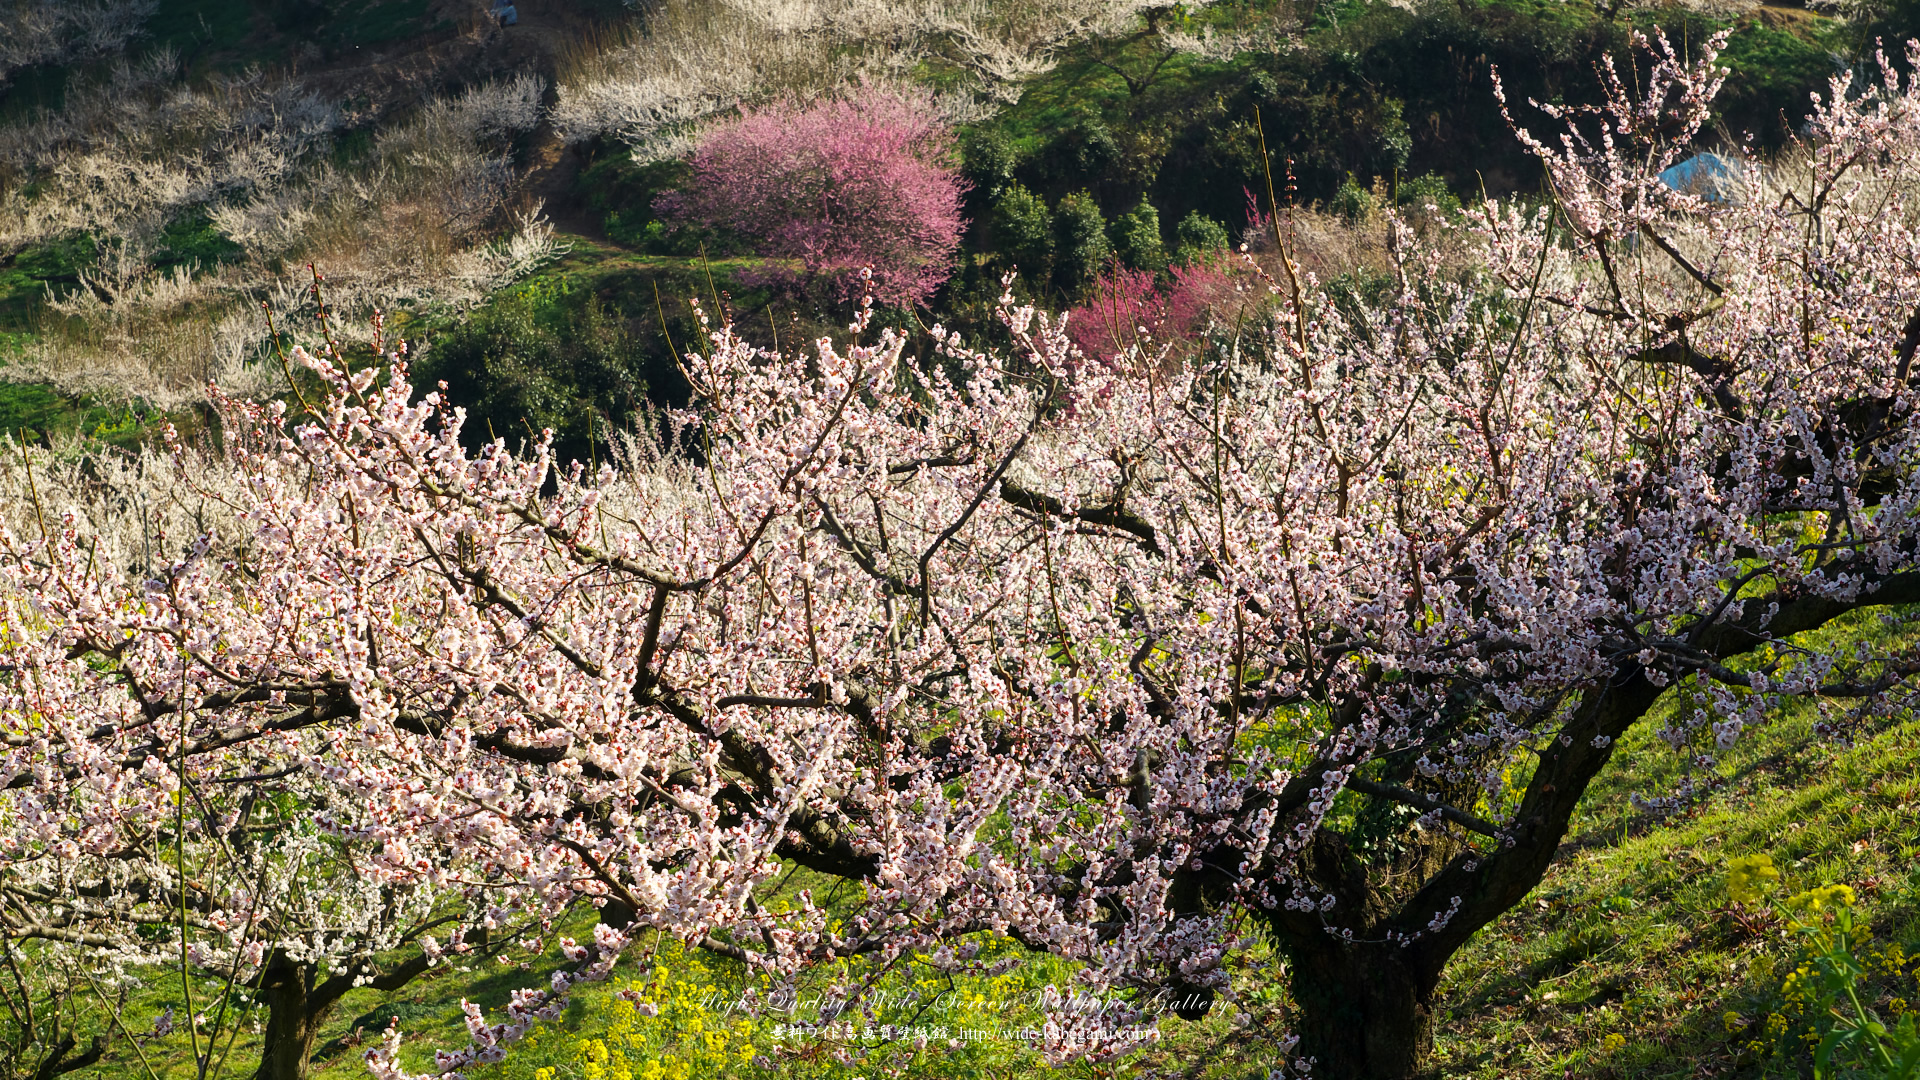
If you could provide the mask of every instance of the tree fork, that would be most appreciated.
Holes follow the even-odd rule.
[[[1522,800],[1508,848],[1490,854],[1468,851],[1455,855],[1410,898],[1400,903],[1370,882],[1366,867],[1350,853],[1343,836],[1323,829],[1301,864],[1316,888],[1337,896],[1339,910],[1361,917],[1351,940],[1313,912],[1274,911],[1267,919],[1291,965],[1289,981],[1297,1007],[1298,1056],[1314,1059],[1314,1076],[1343,1080],[1407,1080],[1424,1070],[1433,1049],[1436,989],[1449,960],[1473,934],[1523,899],[1543,878],[1586,789],[1610,759],[1614,741],[1645,714],[1661,692],[1635,667],[1598,690],[1572,716],[1545,752]]]
[[[263,976],[259,994],[269,1013],[263,1036],[261,1058],[254,1080],[306,1080],[315,1039],[335,999],[314,1000],[311,967],[289,964],[271,966]]]

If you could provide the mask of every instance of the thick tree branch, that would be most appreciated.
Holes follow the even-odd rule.
[[[1396,786],[1378,783],[1360,778],[1353,778],[1346,783],[1348,788],[1360,793],[1413,807],[1427,813],[1437,813],[1443,818],[1471,831],[1490,837],[1499,838],[1504,834],[1498,827],[1431,796]]]

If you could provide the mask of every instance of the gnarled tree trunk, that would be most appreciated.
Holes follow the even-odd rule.
[[[316,997],[313,984],[314,972],[309,965],[281,961],[269,964],[260,981],[260,997],[268,1012],[260,1062],[254,1080],[305,1080],[316,1037],[338,995]]]
[[[1393,944],[1347,944],[1331,938],[1323,945],[1296,944],[1288,950],[1292,967],[1291,985],[1297,1009],[1293,1031],[1301,1040],[1296,1050],[1299,1059],[1313,1058],[1311,1075],[1317,1080],[1407,1080],[1422,1070],[1433,1048],[1436,976],[1416,968],[1404,950]]]
[[[1434,995],[1448,960],[1478,930],[1521,901],[1544,876],[1583,792],[1610,758],[1615,740],[1654,704],[1660,689],[1631,668],[1585,699],[1561,724],[1561,735],[1543,747],[1521,802],[1504,829],[1460,813],[1464,828],[1500,839],[1493,851],[1471,849],[1459,838],[1437,831],[1406,838],[1410,848],[1389,865],[1369,861],[1343,834],[1322,828],[1298,863],[1315,896],[1332,896],[1333,923],[1324,910],[1276,908],[1266,915],[1273,934],[1291,962],[1290,985],[1297,1007],[1298,1058],[1312,1057],[1315,1080],[1406,1080],[1422,1071],[1434,1045]],[[1354,791],[1426,809],[1430,796],[1382,783],[1355,781]]]

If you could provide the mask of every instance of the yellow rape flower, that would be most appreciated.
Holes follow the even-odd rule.
[[[1903,949],[1898,943],[1887,945],[1880,953],[1878,957],[1882,970],[1891,975],[1898,975],[1904,971],[1907,961],[1907,957]]]
[[[1786,905],[1789,909],[1816,912],[1832,907],[1851,907],[1855,902],[1855,894],[1851,887],[1844,885],[1828,885],[1814,888],[1795,895],[1786,901]]]
[[[1732,859],[1728,864],[1726,885],[1729,896],[1736,902],[1746,904],[1757,903],[1781,876],[1766,853]]]

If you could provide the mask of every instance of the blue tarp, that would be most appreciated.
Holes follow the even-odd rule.
[[[1690,193],[1714,203],[1728,202],[1736,198],[1743,180],[1745,169],[1743,165],[1710,152],[1703,152],[1671,166],[1659,174],[1660,181],[1673,190]]]

